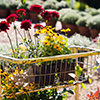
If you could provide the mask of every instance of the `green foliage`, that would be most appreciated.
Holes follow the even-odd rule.
[[[0,9],[8,9],[8,3],[4,2],[0,2]]]
[[[24,5],[26,2],[26,0],[21,0],[21,3]]]
[[[86,27],[86,23],[89,18],[92,18],[89,16],[85,16],[87,17],[81,17],[77,20],[76,24],[77,26],[81,26]]]
[[[75,34],[68,39],[68,43],[71,47],[71,45],[79,46],[88,47],[92,45],[93,44],[93,40],[91,40],[88,38],[84,36],[82,36],[79,34]],[[76,40],[76,38],[77,38],[77,39]]]
[[[43,4],[43,8],[46,9],[56,9],[56,8],[55,4],[51,2],[52,3],[48,2],[44,2]]]
[[[66,3],[68,2],[62,1],[57,3],[56,4],[57,10],[59,10],[63,8],[69,8],[68,4]]]
[[[88,13],[83,11],[79,11],[81,12],[78,12],[78,15],[83,17],[86,16],[92,16]]]
[[[82,68],[80,66],[76,66],[76,73],[79,78],[82,73]]]
[[[75,25],[77,20],[79,19],[79,17],[76,13],[72,12],[65,14],[62,20],[62,22],[67,23],[65,24],[70,24]]]
[[[91,14],[93,16],[100,14],[100,12],[98,10],[94,9],[90,11],[89,14]]]
[[[86,8],[86,4],[81,2],[80,1],[78,9],[82,11],[84,11]]]
[[[95,29],[100,30],[100,15],[96,15],[98,16],[91,17],[87,22],[86,26],[90,28],[91,29]]]

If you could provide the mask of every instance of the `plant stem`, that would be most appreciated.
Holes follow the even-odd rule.
[[[11,47],[12,50],[15,57],[15,55],[13,47],[12,42],[8,33],[7,31],[7,36],[9,40]]]

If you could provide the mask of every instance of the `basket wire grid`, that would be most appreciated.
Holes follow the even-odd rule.
[[[11,68],[11,69],[6,71],[9,73],[12,73],[16,68],[17,66],[18,68],[18,72],[20,72],[22,68],[24,71],[24,75],[21,75],[20,73],[16,76],[16,80],[17,79],[15,83],[18,83],[18,79],[21,84],[19,85],[24,85],[27,83],[34,82],[36,87],[32,90],[27,91],[27,93],[35,92],[40,91],[51,89],[60,88],[62,88],[76,85],[76,95],[75,99],[78,100],[79,100],[79,89],[78,85],[86,80],[85,76],[92,75],[93,75],[93,71],[92,70],[96,65],[96,58],[99,57],[100,52],[90,48],[78,47],[73,46],[69,48],[72,52],[72,54],[62,55],[55,56],[49,57],[40,58],[26,59],[18,59],[10,57],[3,55],[0,56],[1,62],[1,67],[5,72],[5,68],[9,67],[10,64]],[[75,66],[78,65],[83,69],[82,74],[80,77],[77,77],[77,75],[74,77],[68,74],[72,73],[75,74],[76,74],[75,70]],[[6,94],[6,95],[1,93],[2,90],[0,86],[0,94],[1,99],[3,96],[14,95],[12,94]],[[70,84],[67,82],[71,80],[74,80],[75,82],[74,84]],[[23,93],[21,92],[17,92],[19,93],[15,93],[16,95],[21,94]],[[72,60],[72,62],[70,63],[68,63],[68,60]],[[41,62],[43,64],[37,65],[37,63],[39,63]],[[0,81],[0,85],[2,84]],[[43,87],[48,86],[45,88]],[[1,81],[1,76],[0,79]]]

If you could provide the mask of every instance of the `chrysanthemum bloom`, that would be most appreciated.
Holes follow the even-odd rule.
[[[26,10],[21,8],[22,9],[19,9],[16,11],[17,15],[21,17],[26,16]]]
[[[50,11],[52,15],[52,18],[57,18],[57,20],[60,16],[58,12],[54,11]]]
[[[52,15],[50,11],[43,11],[45,12],[41,12],[41,16],[45,19],[43,20],[49,20],[50,21],[52,17]]]
[[[35,24],[33,28],[37,29],[41,29],[45,27],[44,26],[40,24],[36,24],[36,26]]]
[[[18,17],[16,14],[11,14],[6,18],[7,22],[11,24],[11,23],[16,21]]]
[[[31,5],[30,7],[30,11],[34,12],[39,14],[39,13],[43,11],[43,10],[42,6],[38,5]]]
[[[21,22],[21,26],[20,27],[21,29],[25,29],[27,31],[30,27],[30,30],[32,25],[30,20],[25,19],[25,20]]]
[[[0,32],[5,31],[3,32],[7,32],[7,29],[8,31],[10,26],[9,23],[6,21],[1,21],[0,24]]]

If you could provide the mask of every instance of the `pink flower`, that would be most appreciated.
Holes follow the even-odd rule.
[[[21,27],[19,28],[24,29],[27,31],[30,27],[31,30],[31,25],[32,27],[31,22],[31,21],[26,19],[25,20],[21,22]]]
[[[49,20],[50,21],[52,17],[52,15],[50,11],[43,11],[45,12],[41,12],[41,16],[45,19],[43,20]]]
[[[21,17],[26,16],[26,10],[21,8],[22,9],[19,9],[16,11],[17,15]]]
[[[36,26],[35,24],[33,28],[40,29],[44,28],[44,26],[40,24],[36,24]]]
[[[43,11],[43,10],[42,6],[38,5],[31,5],[30,7],[30,11],[37,13],[39,13]]]
[[[6,18],[7,22],[11,24],[13,22],[17,20],[18,16],[15,14],[11,14]]]
[[[3,32],[7,32],[7,29],[8,31],[10,26],[9,23],[6,21],[1,21],[0,24],[0,32],[5,31]]]
[[[93,39],[94,42],[97,42],[97,39]]]

